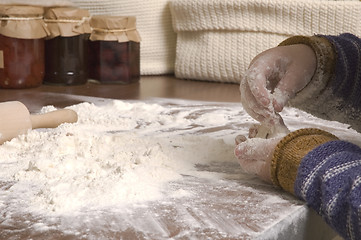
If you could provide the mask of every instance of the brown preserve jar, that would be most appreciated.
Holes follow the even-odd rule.
[[[78,85],[85,84],[88,79],[88,41],[90,32],[89,19],[89,14],[88,10],[71,7],[59,7],[57,8],[51,8],[47,10],[44,16],[44,19],[47,24],[50,33],[45,42],[45,55],[46,59],[45,66],[45,73],[44,84],[65,85]]]
[[[0,88],[28,88],[37,87],[42,84],[44,75],[44,38],[47,34],[46,26],[43,21],[43,8],[39,7],[23,6],[16,6],[0,5]]]
[[[140,37],[136,29],[136,17],[104,16],[93,16],[90,21],[90,25],[92,29],[89,45],[89,77],[102,83],[119,83],[124,84],[139,81],[140,75]]]

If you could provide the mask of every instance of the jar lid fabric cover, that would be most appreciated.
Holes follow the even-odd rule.
[[[90,40],[95,41],[110,41],[127,42],[129,41],[140,42],[141,40],[140,36],[136,28],[136,18],[132,16],[122,17],[124,16],[107,16],[99,15],[97,16],[93,16],[90,20],[90,25],[92,29],[92,32],[90,36]]]
[[[48,8],[44,15],[44,20],[49,30],[50,34],[47,38],[52,38],[60,36],[67,37],[75,36],[86,33],[90,33],[91,31],[89,24],[90,15],[88,10],[74,7],[59,7],[55,8]]]
[[[48,35],[48,31],[44,22],[43,17],[44,11],[43,7],[31,6],[2,5],[0,5],[0,34],[9,37],[23,39],[38,39],[46,37]]]

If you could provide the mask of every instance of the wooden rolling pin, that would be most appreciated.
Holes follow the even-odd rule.
[[[22,103],[18,101],[11,101],[0,103],[0,144],[2,144],[6,141],[10,140],[15,137],[19,135],[27,133],[27,131],[31,129],[42,128],[54,128],[58,126],[63,123],[73,123],[77,121],[78,117],[76,112],[72,110],[68,109],[62,109],[53,111],[48,113],[42,114],[31,115],[28,110],[26,106]]]

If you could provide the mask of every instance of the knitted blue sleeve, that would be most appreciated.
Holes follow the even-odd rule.
[[[302,159],[295,183],[295,194],[300,198],[306,201],[308,205],[321,215],[327,223],[345,239],[361,239],[361,148],[351,143],[343,141],[330,141],[312,150]]]
[[[331,87],[335,96],[341,98],[344,102],[344,106],[340,105],[339,108],[343,109],[344,107],[353,106],[349,109],[354,109],[356,114],[359,120],[359,115],[361,108],[361,39],[354,35],[349,33],[345,33],[337,36],[325,35],[321,36],[326,38],[330,41],[333,46],[336,53],[336,57],[335,78],[331,80],[329,88]]]

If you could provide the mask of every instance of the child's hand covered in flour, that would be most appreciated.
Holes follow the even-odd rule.
[[[314,52],[309,46],[302,44],[294,44],[296,45],[282,46],[272,48],[261,53],[253,59],[240,84],[241,100],[243,106],[250,116],[262,123],[273,125],[278,124],[281,120],[278,114],[292,97],[299,91],[303,89],[310,81],[316,69],[316,57]]]
[[[283,136],[289,132],[282,119],[279,114],[287,103],[296,93],[304,88],[310,81],[316,69],[316,57],[314,52],[309,46],[301,44],[282,46],[276,47],[265,51],[254,58],[240,84],[241,98],[242,105],[249,115],[261,123],[251,127],[249,131],[249,139],[243,136],[237,136],[236,141],[235,155],[238,159],[243,170],[249,173],[257,175],[262,179],[269,182],[271,181],[270,168],[273,152],[276,146]]]
[[[270,170],[273,151],[278,143],[283,137],[279,137],[270,139],[254,138],[250,138],[248,139],[244,136],[240,135],[235,138],[236,146],[234,153],[239,161],[241,167],[245,172],[256,175],[263,180],[271,183],[271,170]]]

